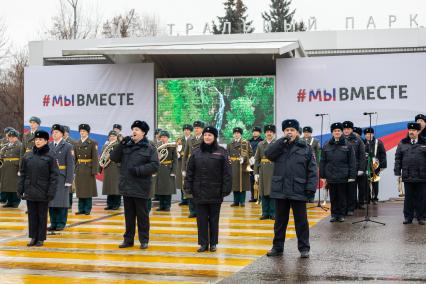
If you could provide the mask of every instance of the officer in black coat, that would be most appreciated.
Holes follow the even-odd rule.
[[[408,133],[406,138],[402,139],[397,148],[395,156],[394,172],[397,177],[403,179],[405,191],[404,210],[404,220],[403,224],[411,224],[416,215],[420,225],[425,225],[425,214],[426,176],[426,139],[419,135],[422,126],[418,123],[407,123]]]
[[[47,226],[48,202],[54,199],[57,188],[57,184],[59,172],[58,166],[55,155],[50,149],[48,145],[49,135],[46,131],[38,130],[34,133],[34,141],[35,145],[31,151],[26,153],[23,158],[20,167],[20,175],[18,185],[18,193],[21,198],[27,200],[29,228],[29,236],[31,239],[27,246],[43,246],[43,242],[46,240]]]
[[[348,183],[356,181],[357,171],[355,153],[353,147],[350,146],[348,141],[342,136],[343,128],[343,123],[333,123],[331,126],[332,138],[325,144],[321,153],[320,166],[320,177],[326,180],[330,192],[331,212],[331,217],[330,222],[343,222],[346,211],[346,190]]]
[[[379,162],[379,166],[375,171],[375,175],[379,176],[382,171],[387,168],[387,160],[386,151],[384,145],[382,141],[374,137],[374,128],[365,128],[364,131],[365,139],[363,140],[365,144],[366,150],[366,155],[367,159],[371,153],[371,157]],[[372,185],[372,202],[375,206],[378,201],[379,185],[379,181],[372,181],[371,185]],[[371,192],[367,192],[367,200],[370,196],[370,193]],[[368,191],[371,187],[367,186]]]
[[[137,120],[131,125],[132,133],[132,137],[126,136],[121,142],[110,154],[110,159],[116,163],[121,163],[119,183],[119,192],[123,197],[126,229],[123,243],[118,247],[121,248],[133,247],[134,243],[136,219],[137,219],[139,240],[141,244],[140,248],[144,249],[148,248],[150,226],[149,221],[148,200],[150,196],[151,183],[152,175],[158,171],[159,165],[158,154],[156,148],[150,144],[146,136],[149,130],[148,124],[144,121]]]
[[[275,199],[275,206],[276,210],[275,217],[273,246],[266,256],[278,256],[283,254],[286,231],[289,219],[290,208],[292,208],[298,241],[298,249],[303,259],[309,257],[310,246],[309,241],[309,226],[307,216],[306,202],[314,196],[316,190],[317,180],[317,166],[312,149],[304,140],[300,139],[299,126],[299,122],[294,119],[290,119],[282,121],[282,129],[285,137],[279,139],[268,147],[265,152],[265,156],[274,163],[274,172],[272,177],[271,192],[270,197]]]
[[[421,128],[419,135],[423,137],[424,138],[426,138],[426,116],[423,114],[417,114],[415,118],[415,122],[419,123]]]
[[[259,126],[254,126],[252,132],[252,138],[248,139],[251,146],[253,153],[256,153],[257,148],[258,144],[264,140],[261,136],[262,130]],[[257,200],[254,196],[254,183],[255,181],[254,176],[254,172],[250,172],[250,185],[251,197],[249,201],[250,202],[257,202]],[[250,161],[250,164],[253,168],[254,164],[254,156]]]
[[[344,121],[343,124],[343,134],[347,141],[349,146],[350,146],[354,149],[356,161],[357,169],[357,176],[354,182],[349,182],[346,191],[347,206],[347,210],[346,214],[349,216],[353,215],[356,208],[364,209],[366,189],[367,182],[366,181],[366,167],[365,146],[361,138],[353,132],[354,124],[350,121]],[[358,194],[356,193],[358,188]]]
[[[194,151],[189,159],[185,180],[185,191],[193,196],[193,202],[196,204],[198,236],[198,242],[200,246],[197,252],[202,252],[207,251],[210,244],[210,251],[214,252],[218,243],[220,208],[224,197],[230,194],[232,190],[232,174],[227,152],[223,147],[219,146],[217,141],[218,131],[214,126],[209,126],[203,129],[203,139],[199,148]]]

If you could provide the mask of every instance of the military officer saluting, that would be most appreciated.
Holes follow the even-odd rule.
[[[24,134],[22,141],[21,152],[21,159],[25,153],[32,151],[32,150],[34,146],[34,134],[39,128],[41,123],[41,119],[37,117],[33,116],[34,117],[31,117],[29,121],[30,127],[30,132]]]
[[[79,130],[81,138],[76,142],[74,152],[75,150],[76,163],[75,176],[76,194],[78,199],[78,211],[75,215],[82,215],[80,214],[90,215],[92,207],[92,197],[97,197],[96,176],[98,172],[98,149],[97,142],[89,138],[90,128],[89,124],[79,124]]]
[[[262,210],[262,215],[260,218],[261,220],[270,219],[275,220],[275,200],[270,198],[271,188],[271,184],[274,168],[274,164],[270,160],[266,158],[265,153],[268,146],[276,141],[275,137],[276,129],[275,125],[265,125],[264,129],[265,135],[265,139],[257,145],[257,148],[255,156],[255,161],[254,170],[255,180],[258,184],[259,188],[259,194],[258,198],[261,198]]]
[[[189,159],[192,154],[194,150],[199,148],[201,144],[203,139],[202,137],[202,133],[205,125],[204,122],[200,121],[195,121],[193,124],[194,132],[194,136],[187,140],[185,147],[184,154],[182,161],[182,170],[183,168],[182,174],[184,178],[186,174],[186,170]],[[196,213],[195,204],[193,203],[192,198],[193,198],[191,194],[185,193],[185,197],[188,201],[190,215],[187,217],[191,218],[195,218],[196,217]]]
[[[404,208],[404,220],[403,224],[411,224],[415,216],[416,217],[420,225],[425,225],[425,204],[424,200],[426,193],[426,139],[419,135],[421,128],[421,124],[413,122],[407,124],[408,134],[406,138],[402,139],[397,148],[395,158],[394,172],[396,176],[404,182],[405,193]]]
[[[74,167],[75,163],[74,158],[73,146],[65,141],[63,137],[65,130],[63,126],[55,123],[51,128],[53,141],[49,143],[49,148],[54,154],[58,166],[59,172],[57,179],[57,187],[54,199],[49,202],[49,212],[51,225],[47,230],[54,231],[61,231],[66,227],[69,202],[69,195],[74,177]]]
[[[250,191],[250,178],[249,174],[251,169],[250,170],[249,160],[253,155],[252,149],[250,143],[242,138],[243,130],[239,127],[235,127],[233,130],[233,141],[227,145],[227,149],[230,160],[232,164],[232,178],[233,176],[232,184],[234,199],[234,201],[231,205],[232,208],[238,206],[245,207],[246,191]]]
[[[184,195],[183,184],[183,179],[182,175],[183,167],[182,168],[183,162],[183,158],[186,145],[188,140],[191,138],[193,129],[192,125],[186,123],[183,127],[183,137],[179,138],[180,142],[177,141],[178,166],[177,172],[176,175],[176,180],[177,188],[181,189],[181,201],[178,206],[188,205],[188,201],[186,199]]]
[[[157,182],[156,193],[159,198],[159,207],[156,211],[170,211],[171,203],[171,198],[173,194],[176,194],[176,182],[175,182],[177,167],[177,154],[176,147],[172,146],[166,146],[164,153],[168,153],[160,157],[160,166],[158,170],[157,177]],[[170,135],[168,131],[162,130],[160,133],[160,138],[163,146],[169,143]]]
[[[18,139],[19,133],[13,129],[8,132],[7,136],[9,143],[4,146],[1,150],[0,154],[1,160],[3,164],[1,172],[1,190],[5,197],[6,204],[2,207],[9,208],[17,208],[20,203],[20,199],[17,194],[18,182],[18,176],[20,160],[20,155],[22,144]]]

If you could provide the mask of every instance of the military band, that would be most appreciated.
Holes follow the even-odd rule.
[[[172,195],[176,194],[176,176],[178,160],[177,157],[177,151],[176,146],[169,142],[170,135],[168,131],[162,130],[160,133],[160,139],[162,143],[160,147],[163,147],[160,151],[160,165],[157,173],[156,186],[156,193],[158,197],[159,201],[159,206],[157,211],[170,211]]]
[[[252,131],[252,138],[249,139],[249,143],[250,143],[252,150],[253,153],[256,153],[257,147],[263,140],[263,139],[261,135],[262,131],[261,127],[255,126]],[[254,189],[255,179],[254,171],[250,172],[250,186],[251,196],[249,202],[256,202],[259,197],[255,197],[254,193]]]
[[[370,177],[368,177],[371,181],[371,188],[367,185],[367,202],[371,195],[371,200],[374,205],[377,205],[378,200],[380,174],[383,170],[387,168],[387,160],[386,151],[384,145],[382,141],[374,137],[374,128],[369,127],[363,130],[365,137],[364,141],[366,148],[366,157],[371,157],[371,166],[370,173]]]
[[[205,126],[204,122],[200,121],[196,121],[193,123],[194,135],[187,140],[185,147],[184,154],[182,161],[182,167],[183,169],[182,174],[184,178],[186,175],[186,170],[189,159],[195,149],[199,148],[202,141],[202,132]],[[195,205],[192,200],[193,196],[189,193],[185,193],[185,198],[187,199],[189,208],[189,218],[194,218],[197,216],[196,211]]]
[[[250,143],[242,138],[243,130],[239,127],[233,128],[233,141],[227,145],[227,150],[232,167],[232,186],[234,201],[231,205],[231,207],[235,207],[239,206],[244,207],[246,198],[246,192],[250,190],[250,173],[251,171],[250,160],[253,156],[252,149]]]
[[[78,211],[75,215],[90,215],[92,207],[92,198],[97,196],[96,174],[98,173],[98,149],[97,142],[89,138],[90,128],[89,124],[79,124],[80,139],[75,143],[75,154],[76,162],[75,177],[76,193],[78,200]]]
[[[273,162],[266,157],[265,152],[269,145],[270,145],[276,141],[275,137],[276,129],[275,125],[265,125],[264,130],[265,135],[265,139],[257,145],[255,156],[254,173],[255,181],[255,185],[258,189],[258,192],[255,197],[261,199],[262,214],[260,220],[270,219],[275,220],[275,200],[270,197],[271,191],[271,185],[274,168]]]
[[[0,150],[1,171],[0,182],[5,204],[3,207],[17,208],[21,201],[17,194],[18,175],[19,169],[20,160],[21,160],[20,156],[22,145],[18,138],[20,133],[13,129],[9,130],[7,135],[8,143],[3,146]]]
[[[110,154],[114,149],[120,143],[119,138],[119,134],[115,130],[111,130],[108,134],[108,139],[107,143],[103,147],[101,156],[99,160],[100,171],[103,172],[102,194],[107,196],[106,205],[105,210],[118,210],[121,205],[121,196],[119,193],[118,184],[119,186],[119,165],[110,159]]]
[[[181,206],[188,205],[188,202],[184,195],[183,184],[184,180],[183,179],[182,173],[183,169],[183,157],[187,142],[191,137],[192,136],[193,126],[189,124],[185,124],[184,126],[183,124],[183,136],[177,140],[177,144],[178,164],[178,168],[176,176],[176,180],[177,188],[181,190],[181,201],[178,206]]]
[[[51,129],[53,141],[48,144],[51,152],[54,154],[58,168],[57,187],[54,199],[49,202],[49,213],[51,225],[47,230],[54,231],[60,231],[64,229],[66,225],[68,212],[70,192],[74,176],[74,164],[75,166],[73,146],[64,140],[63,137],[65,130],[63,126],[58,124],[54,124]]]

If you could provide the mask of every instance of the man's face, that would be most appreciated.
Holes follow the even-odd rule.
[[[215,138],[214,135],[208,132],[205,132],[203,136],[204,143],[209,144],[207,145],[211,145],[214,141]]]
[[[35,145],[37,148],[41,148],[42,147],[48,143],[48,141],[42,138],[35,138],[34,141],[35,141]]]
[[[8,134],[7,138],[10,144],[11,143],[15,143],[18,139],[18,138],[14,136],[9,136]]]
[[[79,132],[82,139],[83,139],[87,138],[89,134],[88,131],[87,131],[83,129],[82,128]]]
[[[132,130],[132,139],[135,141],[139,141],[143,139],[145,135],[145,132],[144,132],[140,129],[138,127],[134,127]]]
[[[164,136],[160,136],[160,141],[165,144],[166,143],[168,143],[169,139],[168,137],[163,135]]]
[[[365,136],[366,139],[370,141],[374,138],[374,134],[370,133],[366,133]]]
[[[69,137],[69,133],[67,132],[64,133],[64,138],[68,138]]]
[[[272,140],[274,136],[274,132],[269,130],[268,129],[265,133],[265,135],[268,140]]]
[[[203,130],[203,128],[199,127],[195,127],[194,130],[195,136],[197,136],[197,137],[201,135]]]
[[[118,128],[113,128],[113,132],[114,130],[117,134],[121,132],[122,131]]]
[[[426,122],[422,119],[417,119],[419,120],[415,121],[421,125],[421,129],[423,130],[426,126]]]
[[[289,127],[285,129],[284,129],[283,133],[285,137],[286,136],[290,137],[290,140],[293,141],[299,136],[299,133],[297,129],[290,127]]]
[[[414,129],[409,129],[408,132],[410,139],[412,139],[416,140],[418,137],[419,131]]]
[[[191,135],[191,130],[187,129],[184,130],[184,135],[187,137]]]
[[[39,125],[39,124],[33,121],[30,122],[30,127],[33,132],[38,129]]]
[[[254,138],[258,138],[260,136],[260,132],[258,131],[253,131],[252,134]]]
[[[343,134],[346,136],[348,136],[352,134],[353,130],[352,128],[344,128],[343,130]]]
[[[235,132],[233,133],[233,137],[235,140],[239,140],[241,137],[241,133],[237,132]]]
[[[117,136],[115,135],[110,135],[108,138],[109,142],[112,143],[116,141],[117,141]]]
[[[333,137],[333,138],[338,139],[340,139],[343,133],[342,130],[338,129],[334,129],[332,133]]]
[[[60,140],[63,136],[62,132],[58,130],[53,130],[52,133],[52,137],[54,141],[56,141]]]
[[[303,131],[303,135],[305,139],[308,139],[312,137],[312,133],[311,133],[307,131],[305,131],[304,133]]]

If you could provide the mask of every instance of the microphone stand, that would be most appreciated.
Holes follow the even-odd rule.
[[[383,225],[387,225],[385,223],[379,222],[371,219],[369,215],[369,211],[370,199],[367,190],[368,187],[371,193],[372,189],[372,161],[373,157],[372,144],[371,145],[372,140],[370,140],[370,146],[368,150],[369,152],[368,154],[367,169],[366,173],[367,177],[367,185],[364,190],[365,197],[367,198],[367,202],[365,211],[365,215],[363,220],[356,221],[351,224],[365,223],[363,227],[366,228],[367,223],[370,222]],[[372,114],[374,113],[364,113],[364,115],[369,115],[369,126],[371,129],[372,125]]]
[[[328,211],[329,209],[329,208],[321,204],[321,181],[319,173],[319,170],[318,173],[318,185],[317,183],[318,189],[318,201],[316,205],[314,206],[308,207],[307,209],[315,208],[319,208],[325,211]],[[318,169],[319,169],[321,153],[322,153],[323,141],[323,124],[324,116],[328,114],[319,114],[316,116],[320,116],[321,118],[321,129],[320,134],[321,132],[320,139],[320,154],[317,163]]]

